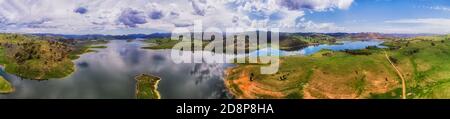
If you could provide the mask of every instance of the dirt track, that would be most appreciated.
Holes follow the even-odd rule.
[[[400,71],[394,64],[390,59],[386,51],[384,51],[386,58],[396,71],[400,78],[401,78],[402,82],[402,99],[406,99],[406,87],[405,80],[402,73]]]

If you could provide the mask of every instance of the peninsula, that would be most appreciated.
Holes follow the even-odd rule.
[[[157,90],[157,86],[160,80],[160,78],[152,75],[145,74],[141,74],[135,77],[136,82],[137,80],[136,87],[136,95],[137,99],[160,99],[160,95],[158,91]]]

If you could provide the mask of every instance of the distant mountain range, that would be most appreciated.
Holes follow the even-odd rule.
[[[33,34],[31,35],[42,36],[47,36],[60,37],[68,39],[124,39],[122,40],[131,39],[137,39],[142,38],[140,39],[158,38],[167,38],[171,36],[171,33],[155,33],[151,34],[137,34],[119,35],[105,35],[99,34],[81,35],[74,35],[56,34]]]
[[[104,35],[100,34],[80,35],[74,35],[56,34],[52,34],[42,33],[40,34],[33,34],[31,35],[42,36],[47,36],[60,37],[68,39],[120,39],[126,40],[129,39],[140,39],[161,38],[169,38],[171,35],[171,33],[163,33],[143,34],[139,34],[117,35]],[[437,35],[435,34],[393,34],[373,33],[280,33],[280,36],[293,35],[307,36],[324,35],[331,36],[337,38],[389,38],[406,38],[420,36],[424,36]]]

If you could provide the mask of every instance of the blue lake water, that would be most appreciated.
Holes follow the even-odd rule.
[[[136,82],[134,77],[140,74],[145,73],[161,77],[158,88],[162,98],[169,99],[202,99],[231,98],[226,89],[223,82],[224,70],[230,65],[220,64],[209,64],[203,63],[193,64],[174,64],[170,58],[170,50],[149,50],[140,48],[144,43],[138,41],[130,42],[119,40],[114,40],[105,45],[108,47],[104,49],[95,49],[99,52],[92,52],[81,55],[79,59],[74,60],[77,70],[67,77],[59,79],[52,79],[40,81],[35,80],[23,79],[14,75],[6,73],[3,69],[0,69],[0,74],[14,86],[15,92],[8,94],[0,94],[0,98],[17,98],[21,99],[25,98],[42,99],[135,99],[135,94]]]
[[[196,63],[177,64],[172,61],[170,55],[170,50],[149,50],[139,49],[145,44],[139,41],[130,42],[114,40],[105,45],[108,47],[104,49],[96,49],[99,51],[81,55],[80,59],[74,60],[77,70],[67,77],[59,79],[53,79],[41,81],[23,79],[14,75],[6,73],[3,69],[0,69],[0,75],[10,82],[15,88],[15,92],[8,94],[0,94],[0,98],[15,98],[51,99],[55,98],[60,99],[74,99],[131,99],[135,98],[135,88],[136,82],[133,77],[145,72],[162,78],[159,84],[158,89],[161,94],[162,98],[179,99],[232,98],[224,85],[224,73],[225,69],[234,65],[228,64],[218,64]],[[370,40],[368,41],[344,41],[337,45],[325,45],[311,46],[295,51],[280,51],[281,55],[308,55],[324,49],[338,50],[351,49],[362,49],[368,46],[379,46],[383,42],[376,40]],[[267,50],[262,50],[254,53],[263,53]]]
[[[364,49],[369,46],[376,46],[380,48],[385,48],[385,46],[382,46],[383,41],[377,40],[365,40],[363,41],[341,41],[336,44],[324,44],[312,46],[308,46],[304,48],[298,50],[292,51],[286,51],[274,49],[271,49],[274,55],[280,54],[278,55],[282,56],[299,55],[310,55],[324,49],[327,49],[335,51],[349,50]],[[266,56],[267,54],[270,50],[268,49],[263,49],[258,51],[257,51],[250,54],[251,56],[255,56],[259,53],[260,56]]]

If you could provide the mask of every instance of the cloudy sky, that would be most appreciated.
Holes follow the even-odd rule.
[[[214,27],[222,29],[235,27],[250,28],[278,28],[282,31],[291,32],[372,32],[395,33],[450,33],[450,0],[0,0],[0,32],[37,33],[82,34],[121,34],[167,32],[179,27],[192,28],[196,20],[200,20],[205,28]]]

